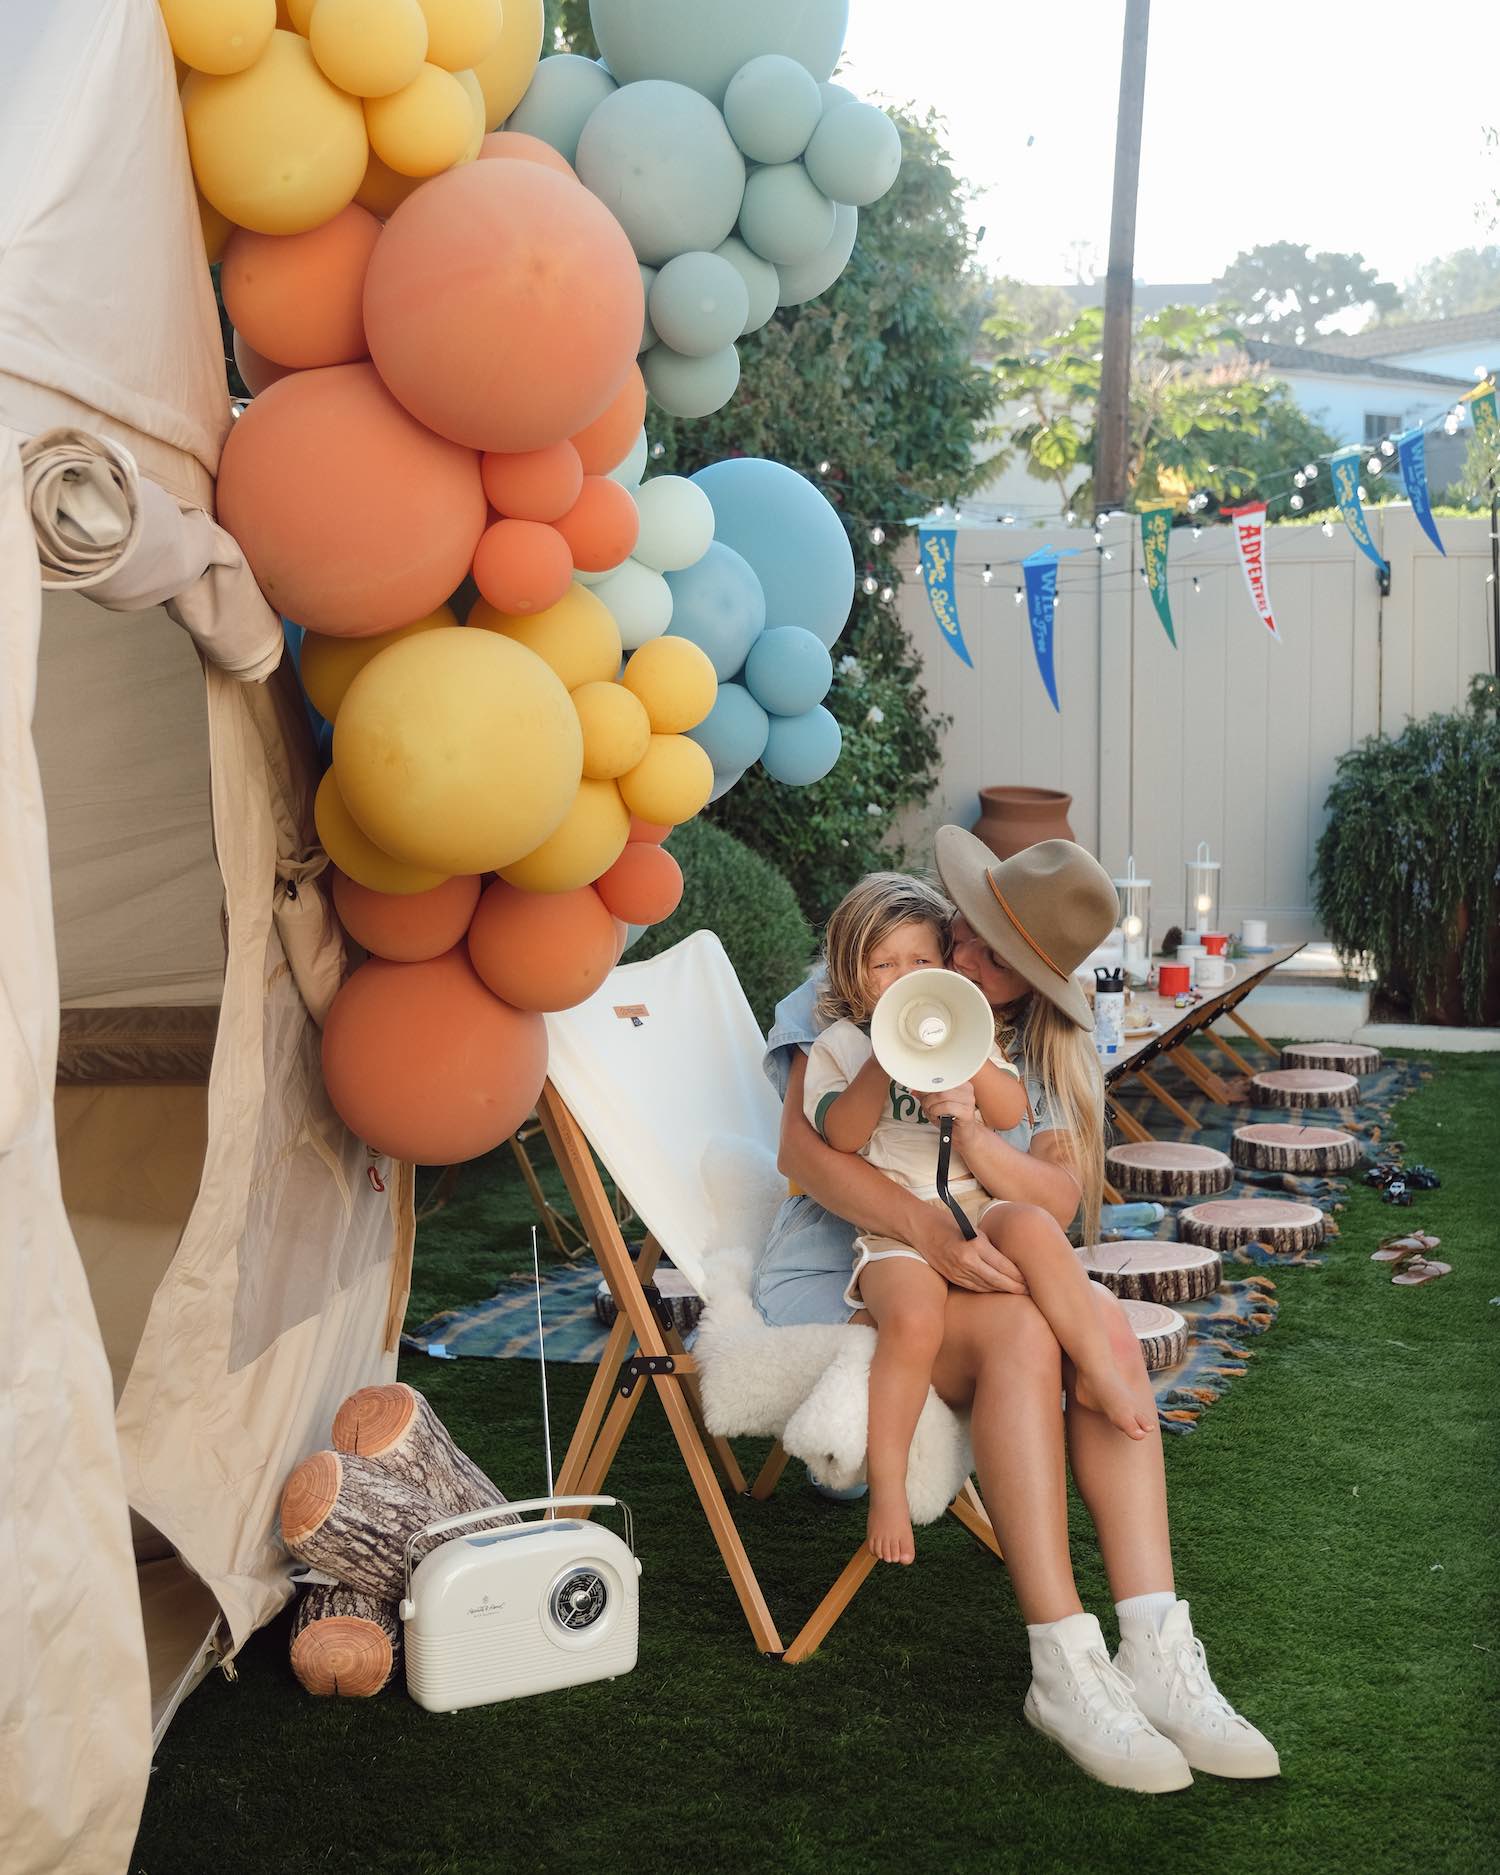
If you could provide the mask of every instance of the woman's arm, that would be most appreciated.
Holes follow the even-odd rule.
[[[824,1140],[838,1152],[857,1155],[870,1140],[886,1103],[890,1083],[888,1075],[872,1054],[856,1073],[852,1081],[822,1109],[820,1129]]]
[[[920,1097],[928,1119],[935,1121],[946,1114],[954,1117],[954,1141],[970,1172],[993,1197],[1034,1204],[1050,1213],[1064,1229],[1074,1219],[1081,1201],[1081,1183],[1072,1169],[1066,1132],[1049,1131],[1034,1135],[1030,1150],[1022,1153],[998,1136],[978,1115],[972,1084]]]
[[[821,1138],[804,1115],[803,1102],[807,1057],[798,1050],[792,1058],[783,1109],[778,1168],[800,1188],[836,1215],[912,1246],[935,1270],[958,1288],[1025,1294],[1027,1290],[1018,1270],[982,1236],[966,1242],[951,1217],[921,1200],[855,1154],[838,1151]]]

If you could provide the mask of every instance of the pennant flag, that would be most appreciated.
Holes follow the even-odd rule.
[[[1414,427],[1395,436],[1398,464],[1405,491],[1418,521],[1439,552],[1445,555],[1445,550],[1437,530],[1431,506],[1425,455],[1425,434],[1422,428]]]
[[[1232,522],[1241,563],[1251,598],[1257,614],[1275,639],[1280,641],[1268,594],[1265,561],[1265,545],[1266,503],[1263,501],[1220,510]]]
[[[1362,507],[1359,484],[1359,469],[1364,457],[1364,449],[1351,445],[1334,453],[1330,464],[1334,491],[1341,514],[1352,536],[1383,576],[1388,575],[1389,567],[1372,540]]]
[[[1468,404],[1477,437],[1488,445],[1491,457],[1500,457],[1500,413],[1497,409],[1496,387],[1492,380],[1465,394],[1462,401]]]
[[[935,620],[951,648],[967,667],[973,668],[972,659],[965,644],[958,615],[955,576],[955,552],[956,529],[921,526],[919,530],[919,553],[923,579]]]
[[[1054,669],[1054,623],[1058,573],[1058,553],[1054,548],[1044,547],[1025,557],[1022,566],[1033,646],[1039,672],[1055,711],[1060,712]]]
[[[1141,521],[1144,567],[1152,600],[1161,623],[1171,643],[1176,645],[1167,587],[1167,567],[1173,508],[1171,502],[1141,509]]]

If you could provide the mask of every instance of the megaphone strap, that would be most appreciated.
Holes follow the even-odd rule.
[[[1029,932],[1013,911],[997,884],[993,872],[987,872],[985,876],[993,895],[1014,928],[1040,960],[1060,978],[1067,982],[1069,973],[1063,970]]]

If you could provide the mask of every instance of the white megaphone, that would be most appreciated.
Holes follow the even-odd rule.
[[[995,1042],[995,1018],[988,1000],[974,983],[951,970],[931,968],[910,972],[882,994],[871,1016],[870,1039],[877,1062],[893,1079],[914,1092],[934,1092],[970,1081],[988,1059]],[[974,1228],[947,1189],[953,1126],[951,1116],[940,1120],[937,1190],[967,1238],[975,1237]]]

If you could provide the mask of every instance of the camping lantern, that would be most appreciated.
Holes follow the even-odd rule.
[[[1137,877],[1133,855],[1128,858],[1125,877],[1113,879],[1118,894],[1120,923],[1123,940],[1123,962],[1127,975],[1144,982],[1149,970],[1150,942],[1150,879]]]
[[[1205,841],[1199,843],[1196,856],[1186,861],[1185,930],[1193,936],[1217,929],[1216,921],[1219,898],[1220,863],[1209,857],[1209,844]]]

